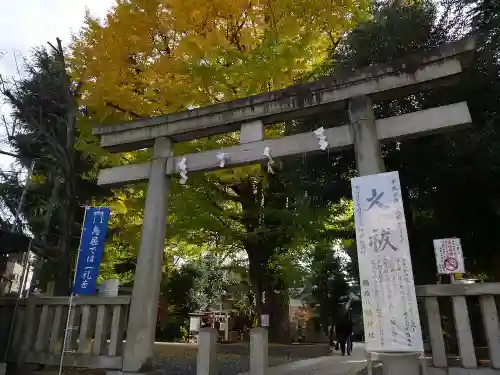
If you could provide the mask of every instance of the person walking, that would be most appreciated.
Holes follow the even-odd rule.
[[[344,357],[347,350],[347,355],[351,355],[352,351],[352,344],[351,340],[353,329],[353,325],[349,314],[347,313],[341,318],[335,327],[336,335],[340,345],[341,352]]]
[[[335,350],[339,350],[339,345],[337,340],[336,339],[335,324],[332,323],[332,324],[329,329],[330,348],[332,352]]]

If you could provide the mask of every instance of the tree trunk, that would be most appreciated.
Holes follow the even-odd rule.
[[[66,109],[65,119],[66,121],[66,140],[64,148],[67,159],[63,169],[65,184],[64,188],[63,205],[64,212],[61,216],[63,222],[61,223],[62,233],[61,250],[59,259],[60,261],[57,273],[55,291],[56,295],[67,295],[71,292],[72,282],[71,278],[72,264],[72,237],[77,195],[75,172],[75,151],[74,147],[76,139],[76,124],[78,112],[78,107],[76,97],[79,93],[81,87],[80,83],[74,93],[71,87],[71,81],[66,69],[65,58],[61,40],[57,37],[57,47],[51,46],[56,52],[57,59],[61,65],[62,87]]]
[[[66,182],[65,191],[65,200],[66,202],[65,213],[61,216],[64,221],[61,226],[63,229],[60,246],[60,251],[58,259],[58,264],[55,281],[54,295],[58,296],[63,296],[71,294],[72,280],[71,276],[73,265],[73,252],[71,247],[72,243],[72,236],[75,211],[75,204],[73,192],[73,181],[71,180]],[[76,259],[75,261],[75,268],[76,266]]]
[[[289,305],[289,296],[287,290],[274,290],[270,288],[266,291],[266,310],[270,316],[269,337],[269,341],[274,343],[285,344],[290,343]]]
[[[286,209],[287,200],[281,196],[278,201],[271,190],[270,194],[271,199],[267,200],[262,179],[255,183],[250,179],[238,185],[239,197],[244,214],[243,222],[247,230],[247,235],[243,245],[248,255],[250,283],[255,294],[255,302],[259,325],[262,323],[261,318],[262,314],[269,314],[269,338],[272,342],[281,343],[287,343],[289,338],[289,305],[288,294],[285,290],[276,294],[277,289],[283,289],[282,282],[277,279],[277,275],[271,274],[268,266],[276,249],[283,244],[282,232],[272,234],[258,231],[263,227],[274,227],[280,223],[270,215],[266,221],[266,207],[278,209]],[[263,302],[263,292],[265,292],[265,302]],[[276,190],[282,189],[279,185]]]
[[[282,284],[268,274],[267,265],[270,259],[265,259],[264,255],[270,253],[265,251],[262,244],[253,246],[247,242],[245,248],[247,252],[249,263],[249,276],[251,285],[255,295],[256,314],[257,314],[259,325],[261,324],[261,315],[265,314],[269,315],[269,338],[270,342],[284,344],[289,342],[289,296],[287,290],[282,290],[281,285]],[[263,294],[266,295],[263,302]]]
[[[255,313],[256,313],[259,326],[261,325],[261,316],[263,313],[263,303],[262,299],[264,290],[262,281],[263,279],[262,268],[259,261],[258,257],[255,256],[255,250],[251,248],[246,248],[249,262],[249,276],[251,287],[254,293],[255,297]]]

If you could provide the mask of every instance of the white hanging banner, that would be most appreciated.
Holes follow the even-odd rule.
[[[412,267],[398,171],[355,178],[351,179],[355,220],[357,247],[363,310],[366,347],[366,352],[423,352],[423,343],[415,290]]]
[[[433,241],[438,271],[439,274],[450,274],[465,273],[465,268],[461,243],[459,238],[450,238],[446,239],[437,239]]]

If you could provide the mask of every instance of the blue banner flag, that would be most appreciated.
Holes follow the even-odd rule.
[[[81,239],[81,243],[77,260],[77,266],[74,285],[73,286],[73,293],[84,295],[91,295],[95,293],[96,283],[101,261],[110,214],[110,208],[96,208],[88,207],[86,209],[85,218],[82,229]]]

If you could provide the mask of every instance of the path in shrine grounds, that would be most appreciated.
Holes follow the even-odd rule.
[[[270,366],[269,375],[355,375],[366,367],[363,346],[362,344],[355,344],[354,352],[352,356],[342,356],[337,352],[329,356],[310,359],[306,359],[298,357],[269,357],[269,364]],[[196,375],[196,349],[179,345],[177,348],[171,344],[167,344],[164,351],[160,349],[162,344],[157,345],[156,368],[162,368],[164,375]],[[219,375],[233,375],[244,374],[248,371],[249,363],[248,355],[240,354],[219,354]]]
[[[267,375],[367,375],[364,355],[363,344],[355,343],[353,356],[340,356],[339,351],[329,356],[305,359],[298,356],[279,357],[275,356],[269,358],[270,369]],[[155,361],[155,369],[161,371],[153,372],[162,375],[196,375],[196,359],[197,349],[195,345],[164,343],[155,343],[156,356]],[[219,354],[219,370],[218,375],[248,375],[249,359],[247,354]],[[97,370],[69,368],[64,368],[64,375],[106,375],[105,370]],[[35,373],[41,375],[57,375],[58,371],[57,367],[51,367]],[[373,375],[382,375],[380,367],[374,369]]]

